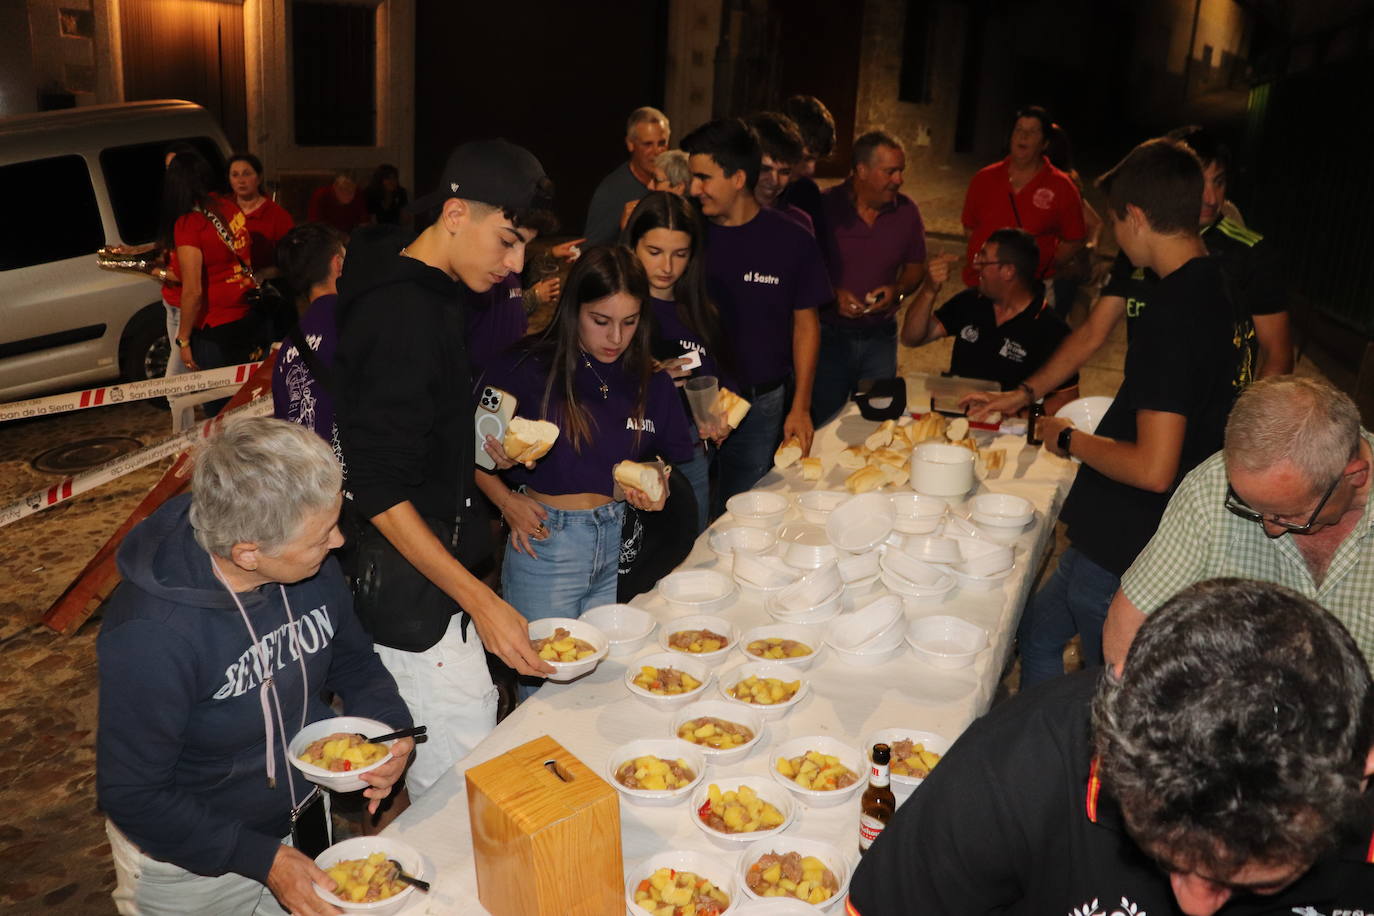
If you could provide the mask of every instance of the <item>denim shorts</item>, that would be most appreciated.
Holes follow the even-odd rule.
[[[591,607],[615,603],[622,529],[624,518],[624,503],[616,501],[592,509],[565,510],[544,506],[547,513],[544,523],[548,533],[544,539],[532,541],[537,557],[517,551],[509,539],[506,546],[502,577],[503,597],[529,620],[556,617],[576,618]]]

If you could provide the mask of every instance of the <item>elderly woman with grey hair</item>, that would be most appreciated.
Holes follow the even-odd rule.
[[[347,711],[399,729],[411,725],[410,715],[352,611],[351,594],[329,550],[343,543],[337,524],[341,501],[341,470],[329,447],[309,430],[281,420],[254,417],[229,424],[198,452],[191,495],[174,498],[131,532],[119,549],[118,564],[124,580],[106,605],[98,646],[100,683],[97,785],[116,868],[115,904],[121,914],[253,914],[290,912],[313,916],[340,912],[313,893],[312,882],[332,889],[335,883],[290,841],[305,812],[323,811],[313,798],[314,787],[287,761],[287,743],[303,726],[334,714],[320,696],[327,690],[341,698]],[[372,812],[402,776],[413,741],[397,740],[385,764],[361,775]]]

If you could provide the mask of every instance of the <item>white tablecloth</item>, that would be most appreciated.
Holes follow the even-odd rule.
[[[903,727],[931,731],[953,740],[990,704],[1011,649],[1017,621],[1043,557],[1051,545],[1054,521],[1076,467],[1042,449],[1024,451],[1024,438],[1002,436],[990,445],[1008,451],[1003,469],[979,484],[977,492],[1005,492],[1028,498],[1037,509],[1033,525],[1016,541],[1016,567],[1001,589],[985,593],[956,589],[943,604],[909,609],[908,615],[952,614],[988,629],[991,644],[969,668],[946,671],[924,665],[906,648],[885,666],[863,669],[844,664],[828,649],[806,673],[814,689],[785,718],[766,724],[766,735],[750,756],[736,764],[711,768],[706,777],[714,782],[738,774],[767,775],[770,747],[796,736],[830,735],[857,747],[880,727]],[[434,914],[487,913],[478,903],[464,777],[465,770],[548,733],[598,774],[615,747],[639,737],[671,737],[672,711],[659,711],[630,695],[622,679],[637,655],[605,659],[594,672],[571,684],[548,684],[523,705],[385,831],[419,848],[433,877],[433,890],[405,912]],[[623,856],[627,869],[654,852],[682,848],[711,852],[733,862],[734,854],[716,848],[692,822],[688,803],[659,809],[621,802]],[[877,424],[862,419],[852,404],[848,412],[818,432],[814,453],[823,457],[828,473],[818,484],[802,482],[795,470],[769,473],[758,486],[791,493],[809,489],[839,489],[848,472],[832,464],[843,446],[862,442]],[[788,834],[828,840],[845,849],[857,846],[858,800],[828,808],[799,807]],[[739,632],[771,621],[761,604],[743,596],[720,614],[734,621]],[[682,568],[713,568],[720,564],[702,536]],[[632,601],[665,623],[677,616],[655,592]],[[746,659],[734,651],[717,670],[732,668]],[[660,651],[656,635],[639,655]],[[719,698],[714,682],[702,698]]]

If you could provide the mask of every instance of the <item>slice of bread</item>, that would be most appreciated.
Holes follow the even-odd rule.
[[[867,462],[868,451],[863,445],[854,445],[843,449],[837,457],[837,463],[840,467],[853,470],[864,467]]]
[[[664,481],[657,466],[627,460],[617,463],[613,469],[613,478],[622,488],[639,490],[645,493],[651,501],[658,502],[664,496]]]
[[[823,474],[823,465],[820,457],[805,457],[800,459],[799,463],[801,468],[801,472],[803,480],[814,481],[819,480]]]
[[[751,404],[739,395],[721,386],[718,390],[716,405],[717,409],[732,429],[737,428],[749,411]]]
[[[882,486],[886,481],[886,475],[879,467],[866,466],[856,471],[845,480],[844,484],[851,494],[858,494],[868,492]]]
[[[802,447],[798,437],[793,436],[782,443],[775,452],[774,465],[779,470],[783,470],[794,464],[803,457]]]
[[[896,426],[895,420],[884,420],[873,434],[867,437],[864,444],[871,451],[890,445]]]
[[[540,420],[530,420],[516,416],[512,418],[505,432],[502,445],[508,456],[517,462],[524,463],[537,460],[547,454],[556,442],[560,432],[559,428],[551,422]]]

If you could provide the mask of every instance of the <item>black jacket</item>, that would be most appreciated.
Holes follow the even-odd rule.
[[[1166,873],[1137,847],[1126,831],[1118,805],[1093,777],[1090,707],[1101,669],[1060,677],[1022,693],[974,722],[897,813],[859,864],[851,884],[848,916],[974,916],[993,913],[1008,916],[1166,916],[1179,913]],[[1364,832],[1321,861],[1280,894],[1237,896],[1224,906],[1219,916],[1242,916],[1374,912],[1374,866],[1366,861],[1371,839],[1367,824]]]

